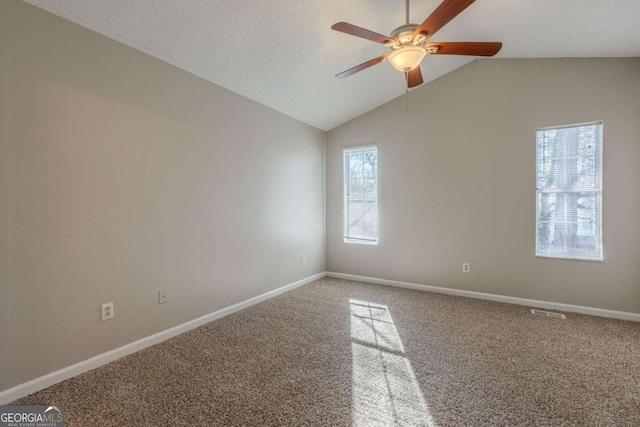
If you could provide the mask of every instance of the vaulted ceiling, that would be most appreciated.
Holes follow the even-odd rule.
[[[335,74],[389,51],[386,47],[329,29],[335,22],[344,21],[384,34],[405,23],[405,0],[318,0],[296,1],[274,0],[172,0],[24,0],[30,3],[158,58],[244,96],[323,130],[328,130],[405,93],[405,77],[386,62],[344,79],[335,79]],[[435,35],[432,41],[502,41],[504,46],[496,58],[599,57],[640,56],[640,0],[478,0]],[[436,55],[425,58],[422,67],[425,83],[472,62],[473,57]],[[440,4],[441,0],[412,0],[411,5],[411,21],[419,24]]]

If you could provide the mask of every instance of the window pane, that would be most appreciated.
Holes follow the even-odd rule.
[[[350,196],[348,203],[348,237],[356,239],[377,240],[378,230],[378,220],[377,197],[357,196]]]
[[[537,131],[536,137],[537,141],[537,173],[538,179],[537,188],[542,189],[596,188],[600,188],[599,169],[599,150],[601,130],[601,124],[589,125]]]
[[[351,194],[365,193],[370,194],[377,194],[377,154],[376,150],[367,150],[369,151],[352,152],[348,153],[349,176],[348,187],[348,193]]]
[[[601,259],[600,250],[600,238],[598,224],[600,220],[598,216],[598,193],[557,192],[557,193],[538,193],[537,244],[537,255],[587,259]]]

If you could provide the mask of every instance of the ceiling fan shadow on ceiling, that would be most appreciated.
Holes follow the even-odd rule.
[[[370,60],[340,73],[335,76],[339,78],[344,78],[382,62],[389,61],[394,68],[405,73],[408,88],[413,88],[423,84],[423,79],[420,64],[426,55],[443,55],[494,56],[502,47],[502,42],[442,42],[428,43],[429,39],[439,30],[474,2],[476,0],[445,0],[419,25],[409,23],[409,0],[406,0],[406,24],[399,27],[392,31],[388,37],[345,22],[335,23],[331,29],[375,42],[389,47],[392,52]]]

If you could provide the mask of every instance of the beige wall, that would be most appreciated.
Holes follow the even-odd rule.
[[[18,1],[0,1],[1,90],[0,141],[2,184],[0,188],[1,251],[0,322],[0,391],[7,388],[189,320],[325,270],[323,173],[324,133],[132,49]],[[99,323],[99,304],[114,300],[116,319]],[[161,306],[157,302],[157,290],[168,290],[169,302]],[[307,255],[307,264],[301,264],[302,253]]]
[[[640,58],[610,59],[479,60],[408,94],[410,111],[406,111],[406,97],[399,98],[327,133],[327,270],[379,278],[640,313]],[[604,263],[535,258],[535,131],[537,127],[583,122],[604,119]],[[377,247],[343,243],[342,147],[377,143],[379,156],[380,243]],[[461,263],[471,262],[471,273],[461,273]],[[442,58],[427,58],[427,64]]]

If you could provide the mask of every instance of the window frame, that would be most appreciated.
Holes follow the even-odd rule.
[[[376,205],[378,212],[378,232],[375,240],[367,239],[361,239],[349,237],[349,189],[348,185],[349,177],[349,165],[347,161],[349,154],[355,152],[376,150],[376,156],[379,150],[375,144],[369,144],[365,145],[348,147],[343,147],[343,156],[342,160],[343,164],[343,242],[345,243],[369,245],[378,245],[380,238],[379,197],[379,168],[376,160],[376,185],[377,191],[375,195],[376,199]]]
[[[534,245],[535,255],[538,258],[567,260],[589,262],[604,262],[603,229],[603,197],[604,181],[603,158],[604,134],[604,120],[597,120],[587,122],[559,125],[536,128],[535,160],[535,214],[534,221],[535,233]],[[588,258],[563,255],[556,255],[539,253],[538,246],[539,208],[539,194],[544,193],[555,193],[561,193],[596,193],[596,209],[598,221],[597,225],[597,236],[599,240],[599,258]],[[569,128],[590,126],[593,125],[599,125],[599,145],[597,149],[598,164],[596,165],[598,173],[596,177],[600,186],[596,188],[576,188],[542,189],[538,188],[539,178],[537,140],[537,133],[540,131],[555,130]]]

